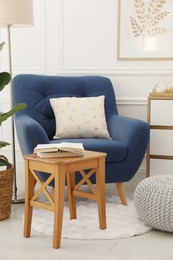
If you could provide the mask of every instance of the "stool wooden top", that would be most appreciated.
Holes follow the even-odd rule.
[[[55,164],[63,163],[65,164],[83,161],[91,159],[95,159],[108,156],[107,155],[107,154],[102,152],[98,152],[85,150],[84,152],[84,156],[68,157],[63,157],[45,158],[40,158],[38,155],[34,154],[27,154],[23,156],[24,159],[32,161],[36,161],[44,163]]]

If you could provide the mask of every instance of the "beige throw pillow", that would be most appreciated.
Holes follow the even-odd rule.
[[[56,121],[56,133],[53,139],[72,138],[92,138],[111,139],[108,131],[105,117],[104,102],[105,96],[99,96],[97,97],[88,97],[80,98],[72,97],[54,98],[50,99],[50,103],[54,112],[55,117]]]

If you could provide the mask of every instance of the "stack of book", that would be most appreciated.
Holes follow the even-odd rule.
[[[49,144],[39,144],[35,147],[34,152],[36,154],[40,157],[42,158],[46,158],[63,157],[69,157],[80,156],[84,156],[84,148],[82,143],[73,143],[61,142],[63,143]]]

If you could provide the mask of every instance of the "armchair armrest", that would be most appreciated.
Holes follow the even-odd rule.
[[[22,154],[28,154],[33,153],[34,148],[35,148],[38,143],[49,143],[49,139],[45,131],[41,125],[33,119],[30,117],[22,114],[22,115],[17,116],[17,114],[15,117],[16,127],[18,139]]]
[[[128,155],[133,152],[133,151],[138,145],[140,149],[140,145],[142,146],[147,144],[148,143],[149,135],[149,124],[141,120],[117,115],[114,115],[109,119],[108,124],[108,128],[111,136],[113,140],[117,140],[122,142],[126,144],[128,148]]]
[[[141,120],[126,117],[117,115],[114,115],[109,119],[108,124],[108,128],[110,132],[110,134],[113,140],[117,140],[127,145],[127,153],[126,157],[121,163],[121,167],[123,168],[124,172],[122,177],[121,178],[122,182],[126,181],[131,180],[134,175],[139,168],[145,154],[149,140],[150,130],[149,124]]]

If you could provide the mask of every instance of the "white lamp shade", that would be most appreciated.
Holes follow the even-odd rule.
[[[33,5],[32,0],[0,0],[0,27],[5,27],[11,25],[9,26],[16,27],[22,27],[29,26],[33,25]]]

